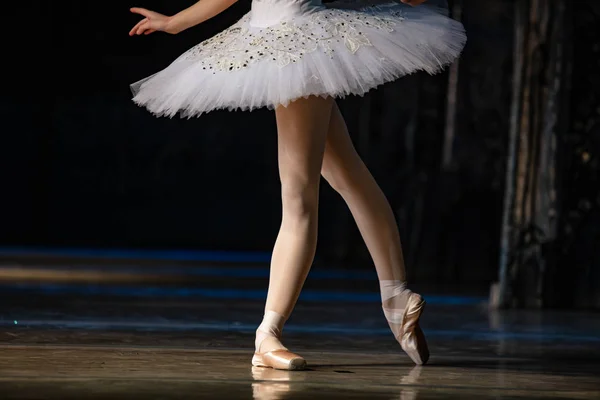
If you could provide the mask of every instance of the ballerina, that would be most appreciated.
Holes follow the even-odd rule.
[[[304,358],[288,350],[281,342],[283,326],[293,310],[315,255],[317,235],[319,184],[321,175],[342,197],[351,211],[375,265],[380,285],[383,312],[394,335],[403,349],[417,365],[425,364],[429,358],[429,350],[419,322],[425,303],[423,297],[407,288],[404,263],[398,227],[388,201],[355,149],[335,99],[348,95],[361,95],[382,84],[420,70],[433,74],[439,72],[459,56],[466,42],[463,25],[448,17],[445,8],[424,4],[425,0],[402,0],[401,4],[386,0],[357,3],[341,1],[323,5],[320,0],[253,0],[250,11],[232,26],[186,51],[164,70],[131,85],[134,101],[156,115],[193,117],[215,109],[248,110],[265,107],[275,110],[278,139],[278,159],[283,212],[281,225],[273,250],[264,317],[256,332],[253,366],[290,370],[304,369],[306,365]],[[159,31],[175,34],[208,20],[231,6],[237,0],[202,0],[171,17],[142,8],[131,8],[132,12],[144,17],[130,30],[130,35],[145,35]]]

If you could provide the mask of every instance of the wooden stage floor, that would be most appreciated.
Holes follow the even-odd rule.
[[[429,295],[430,301],[423,318],[423,327],[429,339],[432,356],[429,365],[416,368],[403,353],[389,332],[374,292],[356,292],[356,285],[342,283],[309,288],[286,327],[284,341],[289,348],[305,356],[310,367],[307,371],[289,372],[250,367],[254,331],[261,318],[263,302],[248,282],[236,290],[226,289],[230,282],[212,277],[211,291],[175,295],[180,284],[171,284],[172,293],[110,291],[78,282],[70,287],[64,283],[17,284],[4,281],[0,290],[0,399],[333,399],[519,399],[523,398],[600,399],[600,314],[560,311],[545,312],[527,311],[490,312],[479,299]]]

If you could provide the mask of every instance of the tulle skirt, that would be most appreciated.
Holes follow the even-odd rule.
[[[229,28],[185,52],[165,69],[131,85],[135,102],[157,115],[191,117],[216,109],[235,109],[250,110],[261,107],[285,106],[296,99],[313,95],[340,97],[352,94],[360,95],[382,84],[419,70],[433,74],[438,72],[457,58],[465,45],[466,37],[462,24],[446,16],[443,9],[426,6],[412,7],[401,3],[363,4],[337,2],[323,6],[316,0],[253,0],[251,11]]]

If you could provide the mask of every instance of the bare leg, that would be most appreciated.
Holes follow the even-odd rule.
[[[339,109],[334,105],[330,120],[322,171],[322,175],[334,189],[341,195],[348,206],[355,220],[374,262],[379,280],[393,280],[406,281],[404,262],[399,233],[391,207],[384,194],[360,157],[354,147]]]
[[[317,236],[318,202],[320,175],[327,133],[333,100],[328,98],[311,97],[298,100],[285,107],[277,107],[276,112],[278,135],[278,158],[282,192],[283,213],[281,226],[273,251],[268,292],[265,309],[265,317],[257,331],[256,352],[263,353],[284,348],[279,340],[283,326],[295,305],[314,258]]]
[[[423,299],[406,288],[406,273],[398,228],[390,205],[382,191],[354,148],[345,123],[337,105],[334,105],[331,115],[322,170],[322,174],[327,181],[343,198],[350,210],[373,259],[379,279],[384,313],[394,334],[404,349],[417,364],[426,363],[429,355],[424,337],[418,325],[418,320],[424,304]]]

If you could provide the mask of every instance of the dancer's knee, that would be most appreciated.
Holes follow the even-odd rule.
[[[282,184],[282,196],[283,210],[286,217],[296,217],[301,218],[309,216],[316,215],[318,204],[318,186],[307,182],[306,183],[286,184]]]

